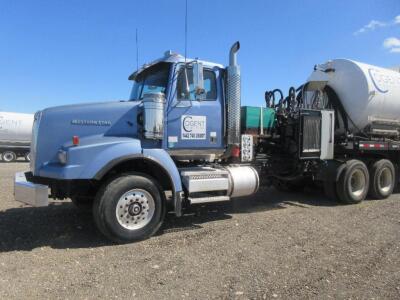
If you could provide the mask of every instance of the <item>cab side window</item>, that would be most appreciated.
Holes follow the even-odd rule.
[[[187,68],[187,74],[189,86],[189,95],[185,95],[185,87],[184,89],[185,81],[185,73],[182,67],[179,72],[177,84],[177,96],[178,100],[192,100],[192,101],[196,100],[193,81],[193,68]],[[203,70],[203,75],[205,94],[205,101],[210,100],[217,100],[216,80],[216,76],[214,71],[206,69]]]

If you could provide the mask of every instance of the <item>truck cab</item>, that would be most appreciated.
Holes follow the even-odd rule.
[[[234,197],[249,195],[257,191],[259,184],[258,172],[251,166],[240,164],[238,149],[241,143],[240,126],[240,69],[236,62],[236,54],[240,46],[238,42],[232,46],[230,53],[230,65],[226,68],[222,65],[196,59],[189,59],[169,51],[161,58],[147,64],[128,77],[134,83],[128,101],[120,101],[63,106],[44,109],[35,114],[32,136],[30,172],[15,174],[15,199],[34,206],[47,206],[48,198],[63,199],[70,198],[75,205],[83,209],[91,210],[98,229],[107,237],[117,242],[130,242],[151,236],[161,225],[167,210],[173,210],[178,217],[185,205],[229,200]]]

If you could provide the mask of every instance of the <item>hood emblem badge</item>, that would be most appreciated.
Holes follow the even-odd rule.
[[[105,120],[89,120],[73,119],[75,120],[71,120],[71,124],[73,125],[90,126],[111,126],[111,121]]]

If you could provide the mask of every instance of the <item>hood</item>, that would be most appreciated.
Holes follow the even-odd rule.
[[[40,167],[46,164],[58,161],[57,154],[61,148],[71,146],[73,136],[77,136],[81,139],[86,137],[95,136],[131,137],[135,139],[138,135],[137,117],[139,101],[121,101],[119,102],[112,102],[71,105],[48,108],[36,114],[31,151],[32,155],[32,161],[31,168],[35,175]]]

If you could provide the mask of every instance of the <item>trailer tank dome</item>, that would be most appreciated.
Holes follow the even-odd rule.
[[[400,124],[400,73],[395,71],[354,61],[345,59],[335,59],[324,64],[315,66],[314,71],[308,79],[308,81],[325,81],[327,85],[333,89],[339,98],[349,118],[349,129],[357,129],[364,130],[367,125],[376,120],[380,120]]]

